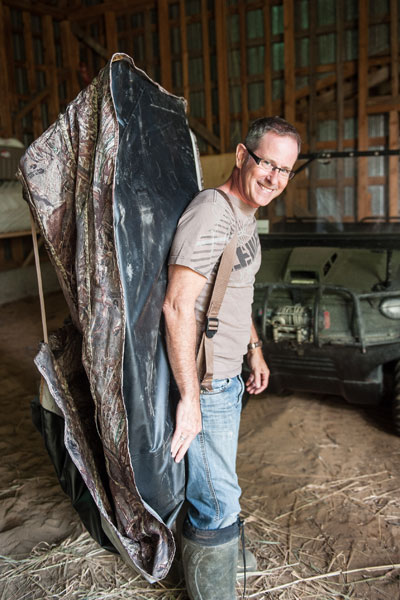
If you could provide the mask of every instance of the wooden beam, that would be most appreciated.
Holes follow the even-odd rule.
[[[63,20],[60,25],[62,54],[63,58],[63,63],[67,70],[68,74],[66,79],[67,89],[67,97],[68,101],[72,100],[79,93],[80,87],[78,79],[79,59],[79,47],[77,39],[73,34],[71,30],[71,26],[69,21]]]
[[[100,44],[92,37],[86,34],[86,33],[81,27],[74,23],[71,27],[73,33],[82,41],[89,47],[96,52],[96,53],[107,61],[110,59],[110,54],[105,47]]]
[[[28,103],[23,106],[18,112],[15,116],[15,121],[20,121],[30,112],[40,105],[41,102],[49,95],[51,90],[47,87],[34,95]]]
[[[284,62],[285,76],[284,99],[284,113],[285,119],[291,123],[295,123],[295,44],[294,21],[294,5],[293,0],[286,0],[283,4],[284,18]]]
[[[397,0],[390,0],[390,28],[391,50],[391,88],[393,99],[399,99],[399,63],[398,20],[398,5]],[[392,155],[389,159],[389,174],[388,189],[389,193],[388,212],[389,217],[399,217],[399,158]],[[399,148],[399,103],[389,112],[389,148],[394,149]]]
[[[0,0],[0,88],[2,91],[2,100],[0,103],[0,137],[11,137],[12,133],[11,106],[11,99],[8,78],[8,66],[11,62],[11,58],[8,53],[9,49],[6,47],[4,10],[2,0]]]
[[[239,2],[239,20],[240,42],[240,66],[241,88],[241,105],[242,109],[241,120],[241,135],[242,141],[245,137],[248,129],[249,123],[247,76],[247,66],[246,43],[246,7],[243,2]]]
[[[118,3],[114,0],[106,0],[105,2],[76,9],[68,15],[69,21],[79,21],[84,22],[89,19],[103,15],[107,11],[112,11],[119,15],[124,15],[127,11],[132,12],[132,9],[139,11],[152,8],[152,7],[156,8],[157,4],[157,0],[118,0]],[[11,2],[13,0],[7,0]]]
[[[19,9],[23,11],[26,11],[32,14],[50,15],[57,19],[61,19],[66,18],[67,12],[61,9],[55,8],[48,4],[44,4],[40,2],[24,0],[3,0],[3,3],[10,6],[12,8]]]
[[[51,90],[49,101],[49,117],[50,123],[55,121],[60,111],[59,93],[58,86],[58,75],[56,61],[56,54],[54,41],[53,18],[48,15],[42,17],[43,21],[43,25],[45,53],[47,83]]]
[[[158,32],[160,57],[161,79],[161,83],[164,88],[172,92],[172,80],[171,57],[170,32],[169,23],[168,0],[158,0]]]
[[[205,109],[206,127],[209,132],[213,132],[212,98],[211,81],[210,59],[209,44],[209,37],[208,30],[209,24],[207,0],[201,0],[201,15],[202,37],[202,48],[203,70],[204,87]]]
[[[359,12],[358,35],[359,40],[358,49],[358,150],[368,150],[368,119],[367,110],[368,88],[368,0],[358,0],[358,14]],[[358,164],[357,191],[357,221],[371,214],[370,202],[368,192],[368,161],[366,157],[357,158]]]
[[[179,6],[180,12],[181,53],[182,74],[183,82],[183,95],[188,102],[188,108],[190,112],[190,100],[189,74],[188,55],[187,38],[186,19],[185,4],[185,0],[180,0]]]
[[[105,22],[106,42],[107,52],[109,56],[119,51],[118,50],[118,40],[115,13],[110,10],[106,10],[104,16]]]
[[[209,144],[212,146],[219,152],[221,151],[221,147],[220,140],[210,131],[197,119],[191,115],[188,115],[188,119],[189,125],[193,131],[205,140]]]
[[[271,39],[272,36],[271,31],[271,9],[270,0],[266,0],[263,8],[264,26],[264,41],[265,39],[264,48],[264,94],[265,116],[273,116],[272,101],[272,76]]]
[[[221,0],[215,1],[215,26],[216,30],[217,64],[219,120],[221,152],[224,153],[229,149],[230,143],[229,88],[228,81],[227,54],[226,26],[227,28],[226,17],[226,3]]]

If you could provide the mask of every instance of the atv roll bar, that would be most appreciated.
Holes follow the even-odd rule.
[[[307,160],[295,170],[295,174],[297,174],[306,168],[309,164],[315,160],[328,160],[336,158],[352,158],[365,157],[388,156],[396,156],[400,155],[400,149],[385,149],[381,150],[372,150],[360,151],[356,150],[340,151],[326,151],[300,154],[297,160]]]

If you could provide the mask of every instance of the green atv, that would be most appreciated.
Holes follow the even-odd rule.
[[[319,178],[313,189],[303,178],[303,188],[296,189],[296,201],[290,203],[293,215],[287,216],[284,211],[289,204],[286,197],[279,206],[267,208],[262,216],[268,218],[269,234],[260,234],[262,250],[262,265],[256,280],[253,317],[263,343],[263,351],[271,372],[269,389],[278,393],[284,390],[301,390],[342,396],[350,403],[368,405],[379,404],[389,393],[393,407],[393,419],[396,432],[400,435],[400,220],[397,215],[377,214],[358,219],[356,201],[353,218],[338,218],[339,211],[332,200],[335,191],[330,190],[331,202]],[[300,157],[308,159],[306,165],[314,159],[327,161],[355,159],[355,155],[369,156],[373,153],[341,152]],[[399,151],[380,151],[378,156],[386,156]],[[329,214],[325,206],[335,207],[336,215]],[[300,211],[299,198],[303,200]]]

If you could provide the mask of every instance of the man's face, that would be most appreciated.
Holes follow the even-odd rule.
[[[273,170],[269,173],[264,171],[249,154],[244,144],[238,144],[236,152],[236,165],[239,171],[236,190],[242,201],[254,208],[265,206],[282,193],[290,180],[280,176],[278,170]],[[292,136],[280,136],[272,132],[268,132],[263,137],[254,153],[259,157],[270,162],[275,166],[292,170],[297,159],[298,153],[297,141]]]

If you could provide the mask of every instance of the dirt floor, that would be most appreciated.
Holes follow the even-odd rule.
[[[243,413],[238,460],[238,471],[243,492],[242,503],[248,545],[257,556],[260,570],[259,576],[247,582],[247,597],[289,600],[319,599],[398,600],[400,596],[400,439],[390,431],[390,417],[382,410],[353,408],[340,399],[299,394],[282,397],[267,394],[250,400]],[[31,423],[30,401],[37,392],[39,378],[32,361],[42,336],[38,300],[27,300],[0,307],[1,362],[0,477],[0,600],[92,600],[187,599],[182,581],[150,585],[129,569],[120,558],[104,551],[88,536],[58,483],[41,439]],[[62,323],[67,311],[60,293],[47,297],[49,330]],[[237,594],[244,593],[242,584]]]

